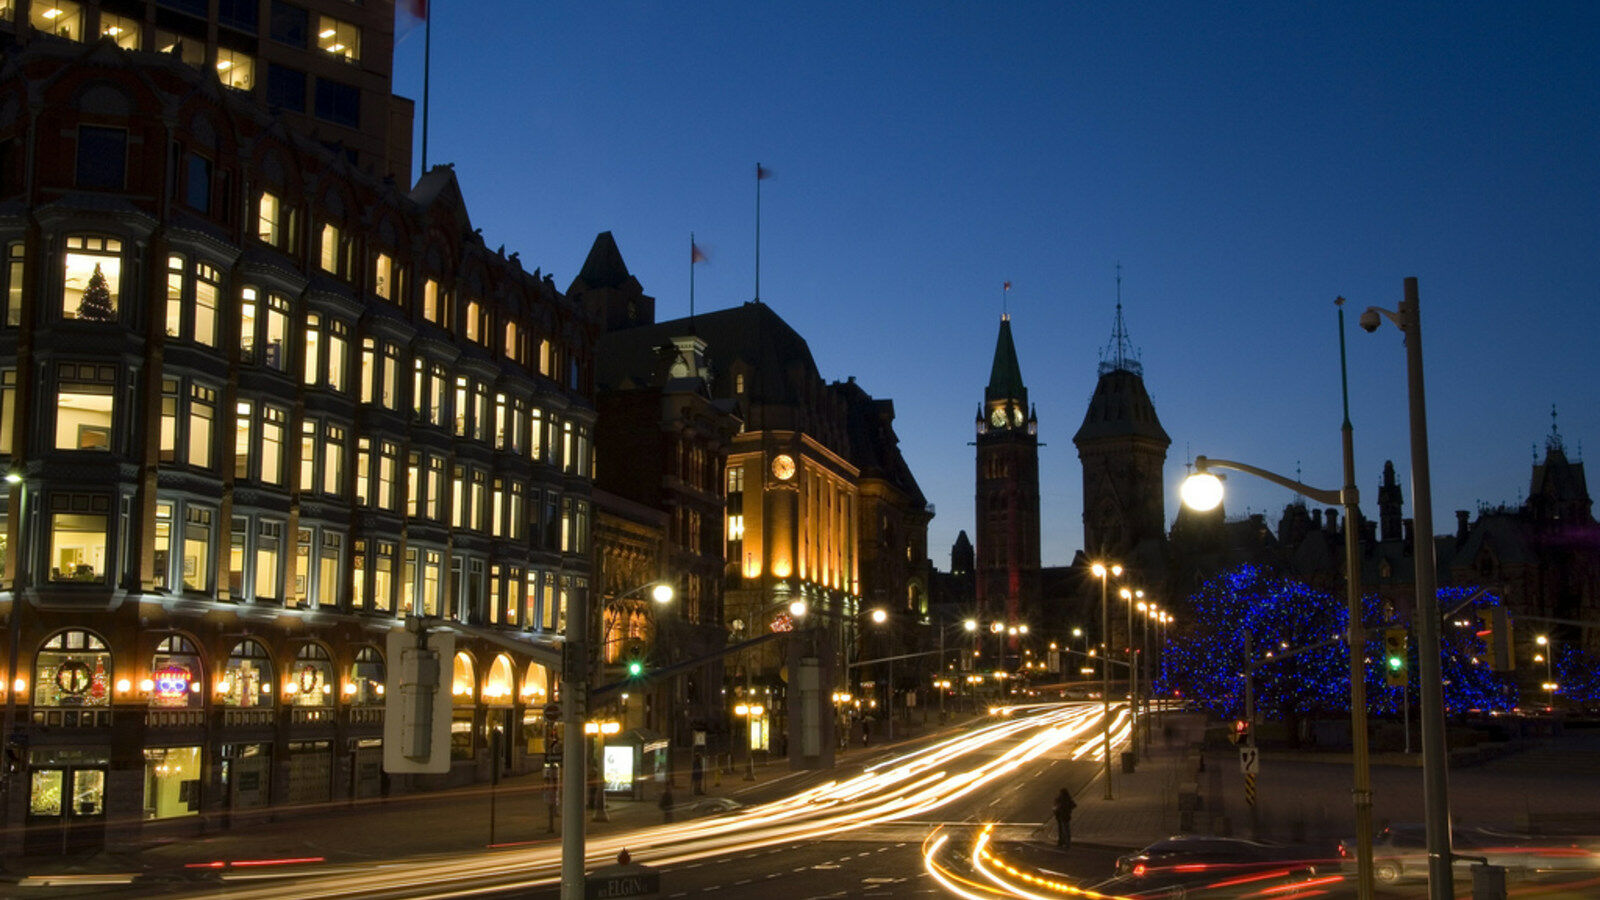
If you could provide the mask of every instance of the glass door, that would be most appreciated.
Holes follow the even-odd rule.
[[[26,853],[65,854],[101,849],[104,845],[106,768],[98,765],[81,767],[67,766],[34,768],[30,774],[29,812],[24,844]]]

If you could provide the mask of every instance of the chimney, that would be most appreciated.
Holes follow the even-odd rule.
[[[1465,510],[1456,510],[1455,513],[1457,521],[1457,533],[1456,537],[1458,542],[1464,541],[1468,535],[1469,527],[1469,511]]]
[[[1337,510],[1331,508],[1326,510],[1324,520],[1328,533],[1338,533],[1338,522],[1339,514]]]
[[[1319,530],[1322,528],[1322,510],[1319,508],[1311,511],[1311,517],[1313,528]]]

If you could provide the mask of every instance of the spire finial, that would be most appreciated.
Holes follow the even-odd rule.
[[[1564,445],[1558,429],[1557,414],[1556,404],[1552,404],[1550,413],[1551,423],[1551,430],[1546,443],[1547,451],[1559,451],[1564,453]]]
[[[1110,342],[1102,355],[1099,370],[1101,375],[1116,371],[1127,371],[1142,377],[1142,366],[1128,336],[1123,316],[1121,299],[1122,267],[1119,261],[1116,265],[1116,302],[1113,332]]]

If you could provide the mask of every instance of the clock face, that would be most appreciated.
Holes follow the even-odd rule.
[[[778,480],[786,481],[793,477],[795,470],[794,460],[788,454],[780,454],[774,458],[772,465],[772,473]]]
[[[1006,413],[1004,408],[996,407],[991,414],[991,423],[996,427],[1003,427],[1006,423]]]
[[[1024,423],[1024,412],[1019,408],[1014,408],[1012,412],[1013,424],[1019,427]]]

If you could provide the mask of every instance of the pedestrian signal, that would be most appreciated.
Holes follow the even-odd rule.
[[[1231,741],[1236,744],[1244,743],[1248,743],[1249,735],[1249,724],[1247,720],[1236,720],[1233,724],[1233,728],[1229,736]]]
[[[1407,652],[1408,636],[1406,628],[1387,628],[1384,633],[1384,668],[1386,684],[1396,687],[1405,686],[1408,682]]]

